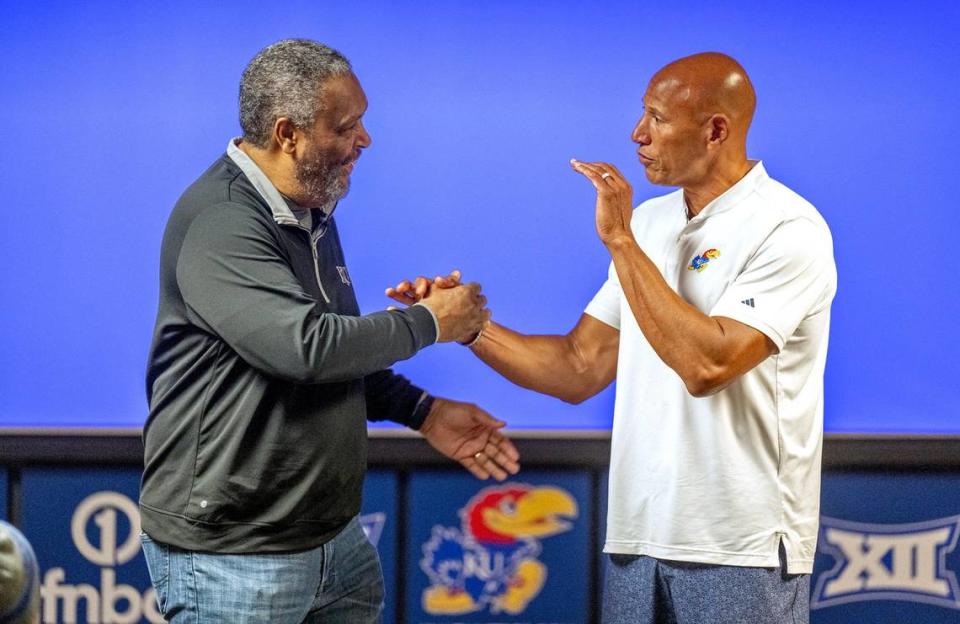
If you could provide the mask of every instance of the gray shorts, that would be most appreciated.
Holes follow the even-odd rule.
[[[807,624],[809,620],[809,574],[786,575],[781,549],[781,568],[760,568],[714,565],[660,560],[645,556],[625,555],[609,555],[606,568],[602,609],[602,622],[608,624]]]

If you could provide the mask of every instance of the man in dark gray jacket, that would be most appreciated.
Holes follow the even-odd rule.
[[[388,368],[435,342],[470,342],[490,316],[477,284],[438,290],[413,307],[360,316],[332,212],[348,189],[350,172],[370,138],[362,123],[367,100],[345,57],[324,45],[304,40],[284,40],[261,51],[245,70],[239,91],[242,135],[180,198],[168,222],[162,247],[160,304],[146,378],[150,415],[144,428],[145,468],[141,491],[142,541],[162,614],[173,622],[378,622],[383,600],[383,583],[376,552],[362,534],[357,518],[366,460],[366,420],[391,420],[419,430],[436,449],[459,461],[477,477],[502,479],[519,469],[515,447],[497,431],[504,425],[473,405],[432,397]]]

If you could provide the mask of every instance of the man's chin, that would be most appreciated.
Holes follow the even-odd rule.
[[[645,167],[645,173],[646,177],[650,183],[655,185],[672,186],[672,185],[663,171],[657,170],[650,167]]]
[[[338,201],[347,195],[350,189],[350,176],[346,175],[341,177],[339,181],[338,187],[336,190],[334,201]]]
[[[349,178],[338,177],[335,184],[327,186],[322,192],[314,194],[311,203],[311,207],[316,208],[325,208],[333,206],[344,197],[346,196],[349,190]]]

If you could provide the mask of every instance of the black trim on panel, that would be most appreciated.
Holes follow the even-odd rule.
[[[26,433],[12,433],[0,430],[0,465],[12,465],[19,466],[35,464],[55,464],[59,465],[86,464],[108,465],[112,464],[135,465],[142,468],[143,448],[139,430],[99,432],[92,431],[74,432],[58,431],[49,433],[33,431]]]
[[[139,429],[101,430],[92,429],[78,430],[63,429],[39,430],[0,429],[0,465],[11,467],[35,464],[114,464],[142,466],[143,448]],[[824,443],[822,467],[826,470],[860,470],[883,471],[912,470],[960,470],[960,436],[915,436],[826,434]],[[527,466],[548,466],[562,468],[596,468],[608,465],[610,445],[609,431],[508,431],[521,454],[521,464]],[[396,468],[432,466],[457,467],[454,463],[438,454],[417,434],[387,430],[372,430],[369,442],[369,462],[372,466]]]
[[[583,439],[537,438],[513,434],[512,439],[520,452],[521,471],[523,466],[546,466],[568,468],[590,468],[607,465],[610,451],[609,439]],[[369,438],[368,450],[368,460],[371,465],[398,467],[414,466],[457,467],[452,461],[439,454],[420,437],[377,437]]]
[[[903,471],[908,470],[931,471],[947,471],[960,469],[960,436],[864,436],[848,434],[832,434],[825,437],[823,455],[823,469],[838,471],[867,470],[872,471]]]

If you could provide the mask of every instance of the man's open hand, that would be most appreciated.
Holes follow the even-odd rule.
[[[499,431],[507,423],[495,419],[476,405],[446,399],[436,398],[421,428],[420,432],[435,449],[460,463],[477,478],[486,479],[492,476],[500,482],[519,471],[519,454],[511,441]]]
[[[634,238],[630,226],[633,209],[633,198],[632,187],[615,166],[603,162],[587,163],[572,159],[571,167],[586,177],[593,185],[597,191],[596,210],[596,226],[599,237],[607,245],[625,237]]]

